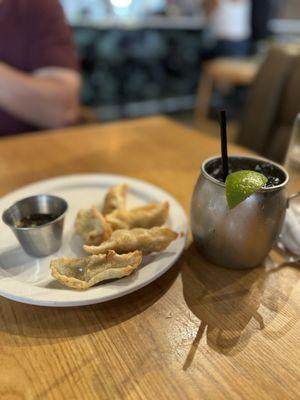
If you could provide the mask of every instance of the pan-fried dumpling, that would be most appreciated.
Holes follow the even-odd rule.
[[[140,251],[136,251],[126,254],[121,255],[117,254],[113,251],[108,251],[107,253],[83,258],[63,258],[52,260],[50,265],[52,276],[64,285],[79,290],[84,290],[102,281],[112,279],[121,278],[129,275],[138,268],[142,260],[142,254]]]
[[[128,190],[128,185],[124,184],[123,184],[116,186],[109,190],[109,191],[106,195],[104,202],[103,209],[102,211],[104,215],[108,214],[116,210],[125,210],[126,206],[126,198]]]
[[[137,228],[130,230],[122,229],[114,231],[109,239],[98,246],[84,246],[84,250],[88,253],[93,254],[99,254],[107,252],[109,250],[113,250],[119,253],[125,253],[136,250],[140,250],[144,254],[148,254],[154,252],[160,252],[166,249],[172,241],[177,238],[178,234],[167,228],[155,227],[151,229]]]
[[[90,209],[83,209],[78,212],[75,222],[75,229],[77,233],[81,236],[85,244],[94,245],[99,245],[103,241],[107,240],[110,236],[112,232],[111,226],[107,223],[102,215],[94,205]]]
[[[105,216],[106,220],[111,226],[113,230],[122,229],[144,228],[149,229],[153,227],[163,225],[166,221],[168,216],[169,206],[169,202],[164,202],[160,204],[150,204],[140,207],[134,208],[129,210],[125,210],[119,209]]]

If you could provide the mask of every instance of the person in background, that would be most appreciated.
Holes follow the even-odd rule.
[[[79,70],[70,30],[66,24],[61,6],[57,0],[0,0],[0,136],[20,133],[37,129],[62,127],[76,122],[79,112],[79,100],[80,78]]]
[[[219,57],[243,57],[249,55],[251,52],[251,0],[203,0],[203,5],[206,17],[207,17],[206,29],[208,40],[208,45],[203,58],[207,59]]]
[[[257,52],[260,44],[264,43],[270,36],[269,23],[271,16],[272,8],[278,6],[277,2],[273,0],[274,1],[268,0],[251,0],[252,6],[252,16],[251,20],[252,34],[252,39],[253,53]]]

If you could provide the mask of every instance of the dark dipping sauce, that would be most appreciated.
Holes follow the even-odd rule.
[[[33,228],[41,226],[46,224],[56,219],[57,217],[51,214],[32,214],[32,215],[24,217],[16,224],[17,229],[18,228]]]
[[[286,176],[280,168],[275,165],[262,160],[248,158],[230,157],[228,162],[229,168],[229,174],[242,170],[250,170],[258,172],[264,175],[268,180],[267,184],[263,187],[273,187],[277,186],[281,184],[286,180]],[[207,163],[205,168],[207,173],[218,181],[223,182],[223,174],[221,161],[220,157]]]

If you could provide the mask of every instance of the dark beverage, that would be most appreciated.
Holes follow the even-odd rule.
[[[228,165],[229,167],[229,174],[242,170],[250,170],[258,172],[262,174],[267,177],[268,181],[264,187],[274,187],[279,185],[283,183],[286,179],[286,177],[282,170],[275,165],[268,162],[264,160],[255,159],[251,158],[242,158],[232,156],[234,157],[229,157]],[[222,166],[221,157],[212,160],[207,163],[206,168],[206,172],[211,176],[217,180],[223,183],[223,173]]]

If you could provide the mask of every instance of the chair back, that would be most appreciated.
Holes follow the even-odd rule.
[[[279,109],[283,106],[283,96],[287,97],[292,101],[286,89],[287,82],[291,79],[290,75],[294,62],[295,57],[295,52],[284,46],[274,46],[270,50],[265,60],[262,64],[255,79],[250,88],[249,94],[241,121],[237,142],[241,145],[249,148],[264,156],[272,158],[276,161],[280,161],[282,157],[282,151],[278,151],[278,147],[282,146],[281,139],[277,139],[277,135],[281,137],[283,131],[286,132],[287,127],[283,127],[285,123],[293,113]],[[280,127],[274,129],[279,118],[282,123]],[[284,117],[278,117],[283,113]],[[276,135],[276,141],[273,140]],[[286,141],[287,137],[284,133]]]
[[[263,151],[266,157],[273,159],[279,162],[284,162],[288,149],[294,122],[297,116],[300,112],[300,54],[293,59],[290,71],[282,93],[275,119],[268,141],[269,143],[265,143]]]

